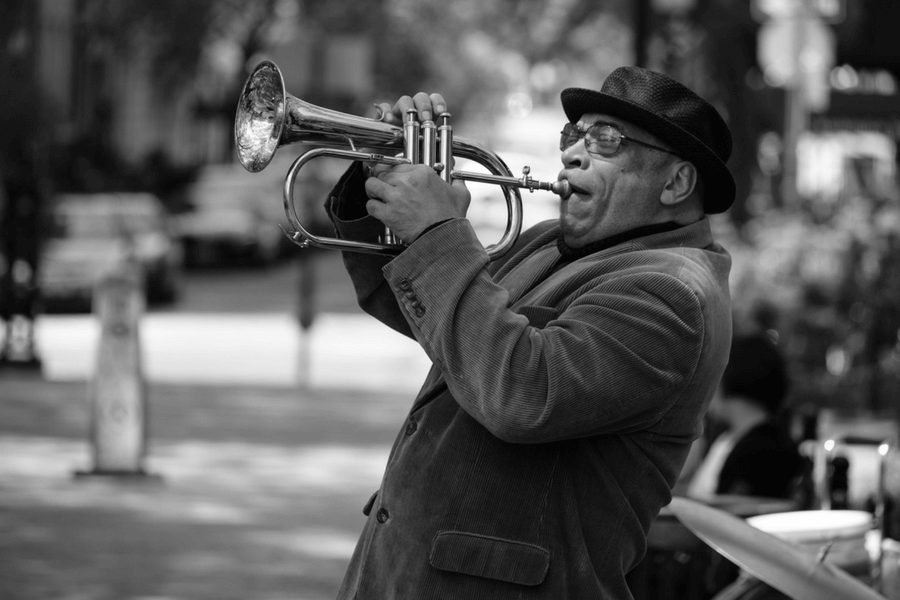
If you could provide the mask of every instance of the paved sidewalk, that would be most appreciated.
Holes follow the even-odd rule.
[[[0,598],[7,600],[314,600],[333,598],[363,522],[361,507],[378,484],[390,444],[408,406],[409,392],[371,393],[354,390],[149,383],[147,397],[149,433],[147,468],[157,478],[75,478],[74,472],[92,468],[88,388],[84,381],[48,381],[40,376],[0,370]]]
[[[142,317],[139,328],[143,371],[150,380],[169,383],[282,386],[369,390],[403,390],[410,395],[418,390],[430,366],[430,361],[417,343],[364,314],[321,313],[310,331],[301,331],[293,316],[286,312],[260,313],[148,313]],[[38,319],[36,335],[45,377],[50,380],[85,379],[94,373],[99,324],[93,315],[43,315]]]

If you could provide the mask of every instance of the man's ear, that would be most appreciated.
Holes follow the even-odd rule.
[[[688,198],[693,194],[698,182],[698,176],[696,168],[693,164],[687,161],[678,161],[670,166],[669,175],[661,194],[660,199],[661,203],[666,206],[674,206],[682,202]]]

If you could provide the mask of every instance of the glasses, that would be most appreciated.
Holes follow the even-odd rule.
[[[623,142],[633,143],[642,146],[675,155],[673,151],[628,137],[623,134],[612,125],[604,123],[597,123],[584,130],[572,123],[566,123],[563,128],[560,139],[560,151],[564,151],[583,138],[587,149],[588,153],[608,157],[615,155]]]

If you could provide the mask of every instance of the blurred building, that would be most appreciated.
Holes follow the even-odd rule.
[[[750,10],[758,24],[757,53],[763,87],[758,91],[762,102],[770,104],[770,133],[760,137],[758,150],[760,171],[777,179],[771,190],[777,201],[789,207],[808,200],[832,202],[849,192],[889,197],[898,195],[897,145],[900,140],[900,49],[893,39],[892,25],[900,18],[900,4],[883,0],[753,0]]]
[[[825,106],[812,112],[809,127],[814,139],[820,140],[818,158],[839,157],[841,162],[831,166],[839,169],[842,180],[835,182],[839,189],[856,188],[849,191],[884,198],[898,195],[895,191],[898,184],[898,144],[900,140],[900,52],[892,25],[900,21],[900,4],[878,0],[850,2],[837,3],[845,12],[841,21],[835,24],[836,44],[836,65],[828,74],[828,100]],[[809,181],[826,181],[830,178],[819,168],[818,177],[813,175]],[[815,172],[814,157],[810,157],[810,171]],[[816,190],[800,187],[811,194]]]
[[[38,72],[44,91],[49,97],[54,123],[54,142],[64,146],[77,144],[83,139],[96,136],[98,130],[105,131],[105,142],[123,162],[138,162],[154,152],[161,151],[177,162],[186,162],[209,158],[209,137],[214,134],[193,116],[195,90],[187,87],[172,89],[162,87],[154,80],[149,56],[141,53],[139,43],[133,53],[122,53],[119,48],[104,41],[87,18],[87,3],[76,0],[37,0],[34,5],[37,12]]]
[[[211,37],[195,72],[191,72],[194,63],[186,60],[184,71],[188,76],[176,86],[162,84],[154,69],[153,56],[137,40],[126,53],[119,45],[108,43],[109,32],[98,32],[91,14],[92,3],[79,0],[35,0],[39,46],[38,68],[40,80],[51,100],[58,139],[64,143],[74,142],[87,131],[103,128],[108,134],[107,142],[125,163],[135,163],[159,151],[175,162],[196,164],[231,162],[231,130],[227,117],[232,113],[250,61],[273,57],[285,71],[287,90],[296,95],[305,94],[346,105],[354,98],[369,97],[374,87],[373,45],[368,36],[352,31],[327,33],[312,19],[302,19],[297,13],[276,14],[291,3],[255,3],[261,7],[275,5],[271,15],[260,16],[260,29],[271,35],[251,48],[240,48],[238,40]],[[235,36],[250,37],[253,32],[236,32]]]

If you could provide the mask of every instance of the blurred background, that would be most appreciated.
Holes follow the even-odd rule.
[[[250,175],[235,160],[232,133],[235,104],[248,73],[262,59],[278,63],[290,93],[310,103],[352,114],[373,116],[373,103],[420,90],[442,92],[451,104],[455,132],[498,153],[516,173],[527,164],[538,179],[554,180],[558,166],[559,91],[568,86],[596,87],[619,65],[636,64],[669,73],[715,104],[732,127],[738,196],[730,212],[713,218],[718,237],[735,258],[731,281],[737,329],[766,331],[785,351],[793,380],[786,415],[796,441],[847,434],[876,440],[895,435],[900,403],[900,158],[900,49],[894,37],[900,5],[892,0],[456,0],[451,7],[437,0],[5,0],[0,6],[0,369],[0,532],[0,596],[7,598],[315,598],[332,596],[362,521],[350,520],[376,484],[394,429],[428,365],[415,346],[361,317],[335,252],[296,249],[282,233],[281,187],[288,165],[304,148],[284,147],[266,171]],[[162,504],[176,513],[223,496],[260,501],[262,488],[291,506],[256,523],[273,536],[287,521],[294,532],[266,557],[195,552],[183,572],[144,563],[203,538],[139,530],[152,549],[63,527],[99,527],[108,513],[58,516],[61,507],[84,508],[110,496],[109,483],[70,481],[70,470],[96,462],[96,381],[131,376],[141,384],[136,406],[149,405],[149,451],[142,445],[134,471],[144,473],[144,457],[170,486],[130,493],[131,508]],[[110,376],[99,363],[98,284],[123,263],[138,276],[140,355]],[[324,218],[317,208],[346,165],[324,160],[307,169],[298,185],[298,202],[317,228]],[[488,242],[504,225],[495,187],[473,185],[472,220]],[[526,225],[555,216],[553,194],[524,194]],[[197,509],[209,522],[236,527],[241,517]],[[318,456],[308,472],[297,473],[298,445]],[[216,472],[240,473],[241,488],[212,477]],[[82,551],[56,554],[66,538],[80,540]],[[267,577],[260,561],[280,564],[278,576]],[[259,567],[256,576],[230,579],[244,567]],[[131,555],[127,568],[113,558]]]

